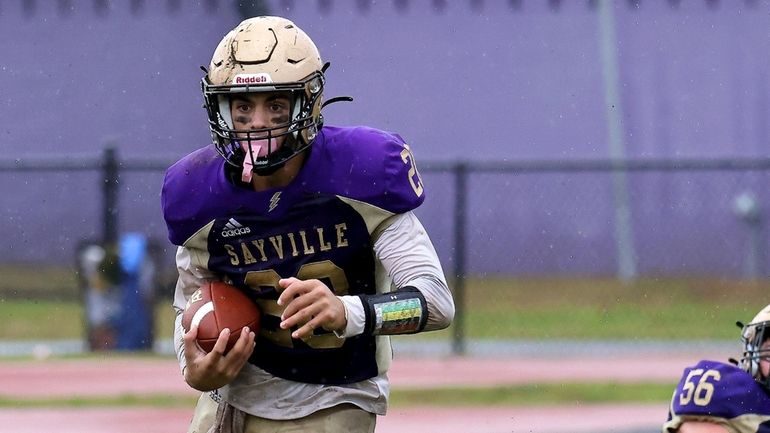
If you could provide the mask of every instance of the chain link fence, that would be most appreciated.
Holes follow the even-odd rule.
[[[425,203],[417,212],[433,239],[456,297],[457,315],[451,336],[453,352],[460,353],[465,349],[466,327],[467,279],[497,279],[548,276],[606,277],[627,280],[655,276],[763,279],[768,273],[767,189],[770,159],[691,159],[683,160],[476,162],[422,162],[418,165],[428,193]],[[173,263],[174,248],[166,241],[159,201],[164,170],[174,158],[150,159],[121,158],[109,147],[101,156],[0,160],[0,183],[4,186],[2,235],[5,247],[0,254],[0,267],[15,268],[76,267],[75,250],[84,242],[112,242],[122,233],[142,233],[158,245],[159,301],[170,300],[175,274]],[[61,281],[46,281],[48,294],[68,290]],[[29,288],[17,296],[47,292],[41,288]]]

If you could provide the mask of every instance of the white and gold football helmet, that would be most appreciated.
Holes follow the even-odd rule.
[[[202,87],[213,143],[220,154],[233,166],[242,167],[246,155],[236,136],[274,138],[286,136],[286,140],[278,150],[268,148],[266,155],[260,157],[248,152],[254,172],[260,175],[269,175],[290,159],[308,148],[322,126],[323,120],[321,113],[324,82],[324,72],[328,64],[323,65],[317,47],[307,34],[289,20],[280,17],[260,16],[243,21],[223,38],[214,52],[207,74],[202,80]],[[272,92],[276,91],[291,93],[292,104],[288,122],[277,126],[247,131],[234,130],[230,109],[230,95],[253,92]]]
[[[752,320],[751,322],[742,327],[741,340],[743,344],[743,355],[740,362],[740,366],[757,380],[761,384],[770,390],[770,377],[763,377],[759,367],[759,362],[762,357],[770,357],[770,348],[762,351],[762,345],[770,336],[770,304],[761,310]]]

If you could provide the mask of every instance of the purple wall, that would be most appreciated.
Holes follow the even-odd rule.
[[[58,8],[59,2],[39,2],[35,14],[26,18],[21,2],[5,0],[0,11],[0,38],[3,42],[0,93],[0,109],[4,122],[0,145],[12,155],[89,154],[100,151],[106,141],[117,140],[122,155],[179,155],[207,137],[205,123],[200,119],[198,81],[202,75],[199,66],[208,64],[213,49],[229,27],[239,21],[231,7],[219,6],[219,13],[212,13],[202,5],[183,2],[179,9],[171,12],[163,1],[145,2],[141,12],[132,13],[128,2],[111,2],[108,11],[100,16],[94,7],[95,1],[71,0],[74,10],[64,15]]]
[[[311,2],[279,0],[266,2],[272,13],[287,16],[312,35],[325,59],[331,61],[326,96],[352,95],[355,103],[333,105],[325,111],[329,124],[365,124],[399,132],[411,143],[421,161],[573,160],[610,157],[600,41],[600,15],[591,1],[564,1],[555,9],[546,1],[425,1],[369,3],[342,1]],[[65,14],[57,6],[68,2],[39,2],[35,13],[26,13],[22,1],[0,1],[0,118],[0,148],[6,157],[98,154],[107,141],[118,143],[120,156],[175,158],[208,142],[198,81],[216,43],[240,18],[230,1],[176,2],[143,2],[139,12],[132,11],[130,2],[68,1],[74,9]],[[627,2],[613,2],[619,79],[622,137],[628,157],[768,157],[770,1],[696,1],[684,2],[641,1],[636,9]],[[611,176],[599,173],[475,175],[470,182],[469,260],[473,273],[573,273],[614,274],[617,268]],[[715,173],[636,173],[627,177],[632,212],[631,229],[639,273],[647,274],[745,273],[750,233],[732,211],[734,197],[751,190],[767,203],[765,174]],[[95,174],[0,173],[0,185],[6,188],[0,234],[8,243],[0,261],[56,261],[68,256],[78,239],[100,234],[99,189]],[[161,237],[165,234],[158,207],[159,173],[131,173],[122,177],[121,227]],[[448,268],[451,264],[453,187],[448,175],[424,173],[429,196],[421,213]],[[97,4],[109,5],[100,13]]]
[[[0,40],[2,44],[0,66],[0,148],[4,157],[96,157],[108,143],[115,143],[121,156],[176,158],[205,144],[208,137],[199,89],[200,65],[207,65],[214,48],[226,31],[240,21],[236,9],[227,2],[176,2],[156,1],[136,2],[103,2],[82,0],[39,2],[33,12],[24,11],[24,1],[0,1]],[[101,236],[101,187],[97,173],[36,172],[0,172],[0,183],[4,190],[0,217],[8,223],[0,227],[0,235],[8,245],[0,255],[0,261],[42,262],[73,264],[72,250],[82,238],[97,239]],[[160,212],[159,195],[162,173],[126,173],[121,180],[121,229],[129,231],[140,231],[165,239],[165,229]],[[72,9],[59,8],[68,2]],[[132,10],[133,3],[142,7]]]

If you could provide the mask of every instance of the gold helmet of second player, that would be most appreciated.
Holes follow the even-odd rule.
[[[286,136],[285,143],[277,150],[269,148],[266,155],[255,157],[249,163],[257,174],[270,174],[291,158],[305,150],[315,138],[323,123],[321,107],[325,67],[322,63],[317,47],[307,34],[289,20],[280,17],[260,16],[243,21],[223,38],[214,52],[207,74],[202,81],[205,104],[214,145],[227,162],[237,167],[242,167],[246,155],[238,140],[249,140],[266,137],[271,138]],[[284,124],[255,130],[241,131],[234,129],[230,109],[230,96],[234,94],[256,92],[277,92],[291,93],[292,103],[289,120]]]
[[[770,348],[762,350],[763,343],[770,338],[770,304],[761,310],[751,321],[743,327],[741,338],[744,347],[740,365],[743,369],[753,376],[760,383],[770,390],[770,377],[763,377],[759,365],[760,357],[770,357]]]

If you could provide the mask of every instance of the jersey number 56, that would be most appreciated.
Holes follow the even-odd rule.
[[[679,396],[679,403],[683,406],[688,404],[692,401],[696,406],[707,406],[711,400],[714,392],[714,382],[721,380],[721,375],[719,371],[711,369],[707,370],[699,369],[694,369],[689,372],[682,387],[682,391]]]

